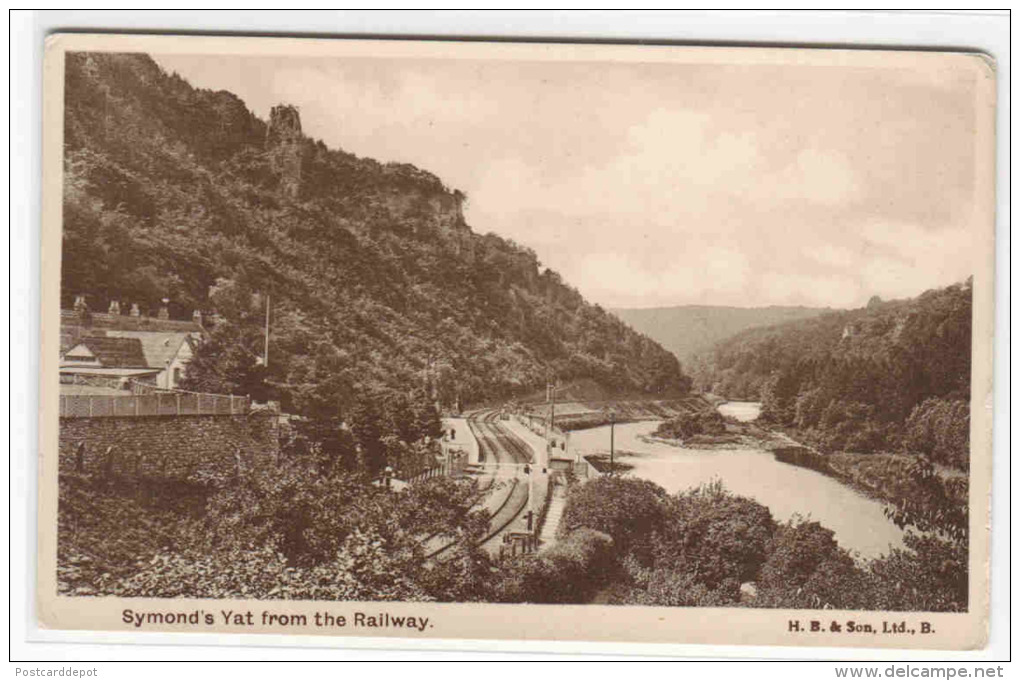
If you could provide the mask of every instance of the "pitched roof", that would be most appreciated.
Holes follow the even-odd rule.
[[[137,339],[141,344],[143,354],[148,367],[165,369],[167,365],[178,353],[182,345],[190,335],[189,333],[175,332],[177,333],[110,330],[106,332],[107,337],[126,339]]]
[[[84,337],[80,343],[96,356],[103,367],[147,367],[146,357],[143,353],[141,340],[129,338],[97,337]]]

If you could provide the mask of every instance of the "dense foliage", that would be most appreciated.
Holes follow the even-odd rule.
[[[529,554],[504,561],[492,582],[491,599],[497,602],[518,603],[587,603],[595,596],[598,590],[612,574],[615,567],[614,542],[607,534],[583,527],[572,533],[550,548],[537,554]]]
[[[967,610],[968,594],[966,541],[959,525],[967,520],[949,512],[939,477],[928,475],[920,483],[931,494],[926,505],[900,505],[893,518],[925,532],[907,535],[905,548],[868,563],[856,562],[821,524],[798,519],[778,524],[764,505],[727,492],[719,483],[670,495],[650,481],[624,476],[606,476],[571,486],[557,544],[534,554],[495,560],[475,544],[488,527],[486,512],[478,510],[479,492],[471,482],[437,478],[394,492],[333,468],[325,474],[319,460],[292,454],[275,464],[242,466],[232,481],[199,484],[96,473],[61,476],[59,510],[58,589],[72,595],[342,600],[425,600],[449,602],[607,603],[673,606],[728,606],[953,611]],[[426,558],[430,539],[440,535],[456,543],[440,561]]]
[[[472,509],[479,497],[473,483],[441,477],[414,484],[398,494],[345,473],[322,475],[312,460],[288,459],[276,465],[250,466],[234,482],[217,487],[156,482],[142,478],[107,477],[102,474],[63,476],[60,484],[58,580],[60,591],[76,595],[101,594],[126,596],[346,600],[434,600],[446,597],[463,572],[470,573],[463,562],[448,565],[441,580],[427,571],[424,538],[440,534],[463,544],[458,550],[487,567],[487,558],[472,546],[488,524],[483,513]]]
[[[716,410],[697,410],[679,414],[661,423],[653,434],[659,437],[682,440],[698,435],[720,435],[726,433],[726,422],[723,416]]]
[[[281,399],[288,411],[327,411],[340,419],[360,391],[399,393],[419,385],[444,406],[519,393],[544,385],[547,378],[592,379],[609,388],[654,393],[684,392],[689,384],[674,356],[582,297],[550,269],[542,269],[533,252],[495,235],[476,235],[464,222],[460,208],[467,198],[427,172],[402,164],[382,164],[327,147],[302,135],[297,109],[276,106],[268,123],[255,116],[231,93],[196,89],[146,56],[135,54],[77,53],[67,55],[62,303],[66,307],[82,293],[92,310],[105,310],[112,299],[152,314],[166,297],[172,318],[190,319],[193,310],[204,310],[212,338],[197,351],[190,388]],[[270,351],[266,367],[262,331],[268,306],[270,310]]]
[[[601,477],[574,488],[568,498],[563,529],[567,541],[579,533],[578,543],[589,545],[595,536],[608,536],[616,550],[610,563],[594,547],[589,549],[593,566],[588,577],[570,586],[576,592],[598,592],[605,603],[681,606],[729,606],[947,611],[967,610],[966,552],[960,553],[960,544],[946,540],[937,525],[925,525],[933,534],[907,534],[907,548],[894,550],[889,556],[867,562],[857,562],[835,540],[833,532],[816,522],[800,519],[777,523],[767,508],[754,501],[728,493],[720,482],[672,495],[647,481],[626,477]],[[556,579],[571,579],[577,567],[549,572],[541,593],[530,593],[526,600],[557,603]],[[539,571],[544,564],[537,557],[531,560]]]
[[[763,420],[777,425],[793,427],[825,449],[863,452],[907,450],[928,455],[937,463],[966,471],[969,466],[969,415],[971,343],[971,281],[927,292],[914,299],[886,302],[875,299],[864,309],[824,314],[816,318],[747,331],[717,345],[694,371],[699,387],[735,399],[761,399]]]

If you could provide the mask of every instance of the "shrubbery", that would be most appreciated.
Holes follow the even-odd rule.
[[[129,479],[107,480],[100,475],[61,478],[59,579],[64,593],[159,597],[264,598],[343,600],[433,600],[437,598],[472,599],[472,592],[457,593],[455,566],[449,566],[446,585],[427,578],[423,539],[438,533],[472,546],[488,524],[484,512],[472,510],[479,497],[473,482],[437,478],[409,486],[406,490],[395,494],[350,474],[321,475],[312,460],[285,460],[281,465],[248,469],[232,484],[182,497],[180,486],[167,485],[146,498],[135,492],[144,481]]]
[[[651,481],[631,477],[602,476],[574,488],[568,498],[561,525],[568,534],[580,528],[589,528],[609,535],[619,551],[627,551],[635,542],[640,542],[661,526],[664,515],[664,501],[667,497],[666,491]]]
[[[665,522],[655,538],[654,564],[656,568],[668,568],[689,572],[697,581],[712,590],[719,588],[728,578],[739,582],[754,581],[769,552],[774,526],[770,512],[766,507],[750,499],[729,494],[719,482],[670,497],[665,504]]]
[[[838,546],[833,532],[816,522],[794,520],[776,528],[768,553],[768,557],[761,567],[757,582],[759,588],[757,605],[796,608],[814,608],[861,609],[870,607],[868,590],[864,588],[868,576],[854,561],[847,551]]]
[[[836,543],[833,532],[816,522],[799,519],[777,524],[768,509],[755,501],[728,493],[719,482],[670,496],[651,482],[629,478],[602,477],[575,487],[568,498],[565,542],[545,554],[519,559],[504,577],[500,600],[512,601],[517,598],[533,602],[582,602],[597,590],[611,603],[676,606],[721,606],[746,604],[755,607],[961,611],[967,607],[967,568],[965,543],[939,535],[937,523],[950,517],[930,511],[937,503],[933,492],[926,507],[930,525],[917,518],[920,511],[902,511],[898,518],[912,518],[934,533],[922,536],[907,533],[907,548],[892,551],[889,556],[865,563],[858,562]],[[580,534],[595,526],[613,539],[614,552],[608,557],[597,551],[578,552],[579,558],[556,571],[548,555],[575,540],[591,542],[591,535]],[[742,595],[741,584],[753,581],[755,596]],[[577,578],[578,571],[591,577]],[[587,562],[587,571],[577,567]]]
[[[494,580],[493,601],[512,603],[584,603],[589,601],[596,592],[608,582],[615,569],[614,542],[608,534],[587,528],[581,528],[570,533],[562,540],[547,550],[506,560],[501,564],[498,578]]]
[[[575,486],[569,493],[561,540],[539,553],[493,561],[476,543],[489,523],[484,513],[473,509],[479,497],[474,484],[439,477],[395,493],[346,474],[320,476],[313,461],[289,460],[276,467],[249,471],[219,490],[191,484],[160,485],[144,480],[73,474],[60,479],[58,582],[61,594],[151,597],[566,603],[600,602],[676,606],[719,606],[747,604],[740,585],[755,582],[754,607],[961,611],[967,607],[967,554],[964,515],[957,514],[942,481],[923,465],[912,473],[918,477],[913,500],[892,512],[896,522],[921,528],[927,535],[907,534],[906,547],[866,564],[856,562],[836,543],[833,532],[815,522],[797,520],[778,525],[764,505],[725,491],[720,482],[672,495],[651,482],[629,477],[601,477]],[[425,559],[425,540],[440,532],[456,543],[439,562]]]
[[[726,433],[726,421],[720,413],[714,410],[703,410],[682,413],[660,424],[653,434],[659,437],[684,440],[699,435],[721,435]]]

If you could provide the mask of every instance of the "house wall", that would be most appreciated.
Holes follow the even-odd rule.
[[[78,344],[60,356],[61,362],[65,362],[70,365],[79,366],[100,366],[100,362],[90,350],[82,344]]]
[[[170,389],[177,388],[179,381],[174,380],[175,370],[180,369],[180,378],[183,378],[186,372],[186,366],[193,356],[193,352],[189,343],[185,342],[181,346],[178,352],[166,369],[161,375],[163,382],[161,386]]]
[[[151,416],[60,419],[59,466],[61,474],[79,470],[78,450],[84,442],[80,465],[83,473],[97,473],[111,471],[115,473],[197,481],[223,481],[233,476],[238,465],[251,466],[279,456],[279,414],[266,412],[237,416],[215,415],[185,416]],[[108,460],[106,450],[113,447]]]

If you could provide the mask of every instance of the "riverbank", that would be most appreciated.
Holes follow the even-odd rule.
[[[895,505],[910,495],[913,485],[911,470],[915,458],[907,454],[891,452],[862,453],[844,452],[825,452],[811,445],[811,439],[797,432],[767,429],[751,422],[727,425],[727,434],[718,436],[696,436],[683,440],[658,437],[653,434],[638,436],[642,441],[666,445],[689,451],[705,451],[759,449],[770,452],[778,462],[811,470],[831,478],[865,496],[881,503]],[[958,503],[966,504],[968,497],[967,475],[962,472],[940,467],[937,473],[950,482],[949,486]]]
[[[770,431],[773,436],[785,441],[790,452],[785,457],[788,463],[810,468],[840,481],[865,495],[882,502],[895,505],[910,496],[915,484],[911,470],[916,458],[908,453],[892,452],[859,453],[840,451],[828,452],[811,444],[813,438],[796,430],[786,428],[781,430]],[[937,465],[936,472],[945,482],[956,503],[966,506],[969,498],[969,476],[964,472]]]
[[[733,494],[755,500],[769,508],[777,522],[784,523],[798,518],[816,521],[835,532],[836,541],[853,554],[867,559],[887,555],[891,548],[902,548],[902,530],[894,525],[884,513],[887,505],[836,478],[802,466],[781,463],[771,449],[761,445],[779,446],[786,441],[763,432],[760,438],[746,438],[740,448],[681,447],[649,437],[661,422],[646,421],[615,426],[615,463],[632,466],[627,476],[653,481],[672,495],[719,481]],[[571,445],[580,456],[608,455],[610,440],[609,427],[571,433]]]
[[[685,396],[659,399],[626,397],[598,400],[564,400],[555,404],[555,427],[563,431],[576,431],[587,430],[615,423],[620,424],[651,420],[666,420],[679,414],[714,408],[715,404],[703,395],[695,394]],[[551,415],[552,406],[547,403],[524,405],[522,415],[535,423],[544,425]]]
[[[651,444],[663,444],[683,449],[702,451],[729,450],[743,450],[757,448],[762,448],[760,439],[740,434],[712,435],[697,435],[683,440],[658,436],[651,434],[638,436],[639,440]]]

